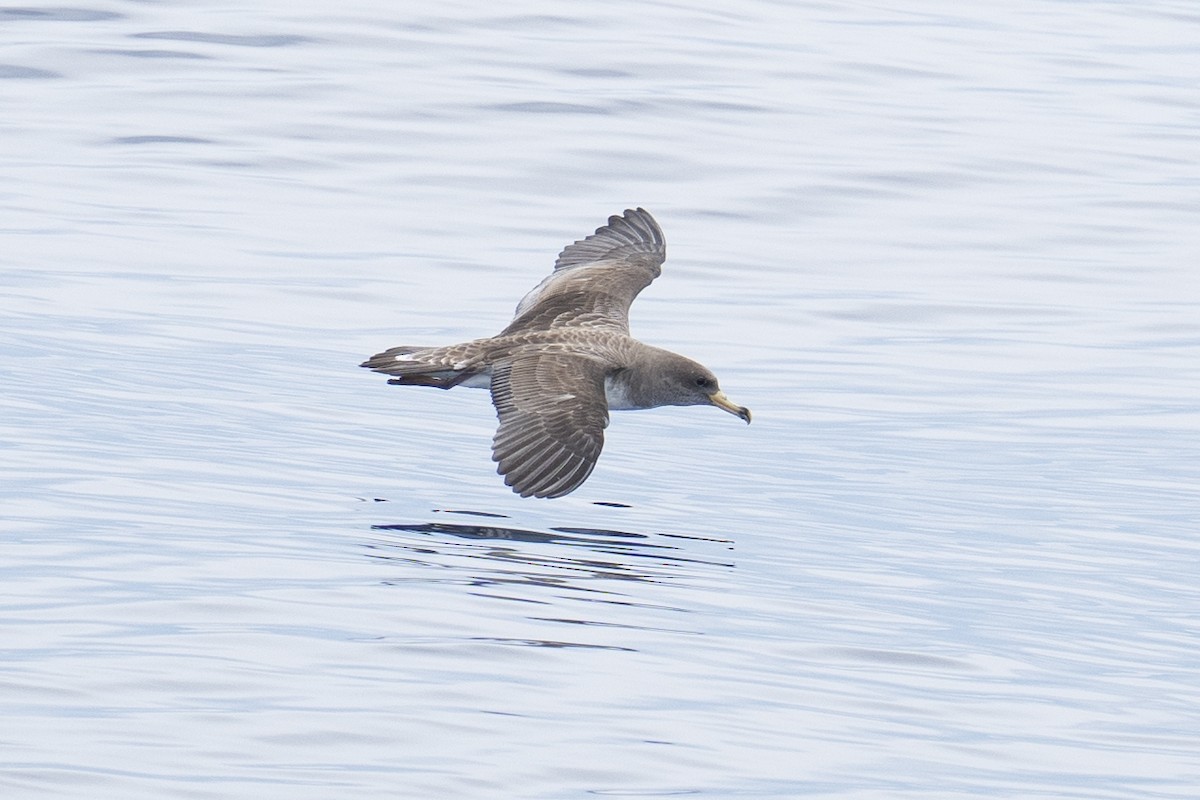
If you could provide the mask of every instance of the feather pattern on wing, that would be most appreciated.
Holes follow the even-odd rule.
[[[658,276],[666,256],[665,239],[656,221],[644,208],[626,210],[622,216],[613,216],[593,234],[566,247],[559,255],[553,272],[523,298],[517,308],[514,319],[501,335],[534,330],[550,330],[563,327],[606,328],[628,333],[628,310],[636,296]]]
[[[571,492],[584,482],[593,470],[603,445],[603,432],[609,417],[604,386],[605,364],[583,356],[558,353],[531,353],[493,364],[491,390],[500,423],[493,441],[493,458],[506,483],[522,496],[557,497]]]

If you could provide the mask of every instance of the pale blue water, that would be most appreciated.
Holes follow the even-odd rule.
[[[610,4],[141,4],[0,8],[0,621],[0,793],[6,798],[540,798],[685,796],[787,798],[1193,798],[1200,794],[1200,235],[1198,13],[1187,3],[920,3],[903,7],[760,3]],[[756,418],[750,427],[712,408],[614,414],[601,464],[583,489],[560,501],[525,501],[507,492],[488,457],[494,416],[486,393],[393,388],[355,365],[386,345],[459,341],[496,332],[564,245],[633,204],[656,214],[670,242],[665,274],[633,307],[635,334],[706,362]]]

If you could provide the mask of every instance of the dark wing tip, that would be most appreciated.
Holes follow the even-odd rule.
[[[665,238],[661,229],[651,214],[639,206],[635,209],[626,209],[622,216],[612,215],[606,225],[600,227],[592,234],[567,246],[560,254],[555,264],[555,270],[606,259],[617,258],[645,261],[657,268],[666,258]]]
[[[536,423],[531,430],[514,430],[512,426],[502,426],[493,443],[493,461],[497,462],[497,472],[503,476],[505,484],[522,497],[555,498],[568,494],[583,484],[596,466],[602,445],[602,433],[594,440],[589,440],[586,436],[570,441],[546,435],[547,431]]]
[[[586,481],[596,465],[596,461],[571,457],[551,458],[548,463],[536,463],[525,469],[514,468],[504,473],[502,464],[497,471],[505,477],[505,484],[522,497],[553,498],[561,497],[574,491]]]

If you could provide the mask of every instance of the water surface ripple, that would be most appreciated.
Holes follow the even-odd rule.
[[[1200,403],[1196,50],[1200,16],[1176,2],[960,4],[931,0],[898,8],[773,2],[570,5],[526,0],[502,6],[358,3],[154,4],[1,8],[0,194],[0,620],[0,793],[6,798],[477,798],[700,797],[1194,799],[1200,782],[1200,588]],[[583,489],[557,502],[524,501],[507,492],[488,457],[495,416],[485,392],[390,388],[355,364],[390,344],[447,343],[495,333],[565,244],[635,204],[655,213],[670,243],[665,272],[632,309],[635,335],[710,364],[731,396],[756,412],[751,427],[706,408],[615,414],[598,468]]]

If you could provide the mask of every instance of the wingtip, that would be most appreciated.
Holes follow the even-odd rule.
[[[596,228],[594,233],[569,245],[560,252],[555,264],[556,269],[592,262],[614,254],[628,255],[643,254],[650,257],[656,265],[661,265],[666,256],[665,237],[659,225],[652,215],[642,207],[628,208],[620,215],[610,215],[606,224]]]

